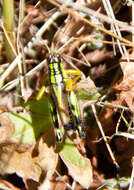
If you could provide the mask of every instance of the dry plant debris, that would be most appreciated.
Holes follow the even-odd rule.
[[[134,189],[134,173],[133,162],[134,152],[133,148],[134,142],[134,102],[133,98],[134,92],[134,58],[133,19],[134,4],[133,0],[88,0],[69,0],[65,1],[61,0],[41,0],[33,1],[13,0],[4,0],[0,2],[0,97],[0,189],[25,190],[56,190],[64,189],[81,190],[86,189],[93,190],[100,189],[107,190]],[[81,77],[76,83],[76,87],[74,90],[78,99],[82,116],[82,120],[85,126],[86,138],[81,140],[76,133],[74,138],[65,135],[65,141],[59,146],[56,141],[54,129],[53,125],[51,121],[49,103],[49,93],[44,95],[42,99],[36,100],[37,93],[43,85],[49,86],[47,60],[49,53],[46,47],[46,43],[51,50],[55,50],[63,59],[64,69],[73,69],[81,71]],[[69,76],[74,80],[75,76]]]

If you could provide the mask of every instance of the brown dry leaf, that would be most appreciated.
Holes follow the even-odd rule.
[[[37,182],[31,179],[23,179],[26,189],[27,190],[38,190],[38,188],[40,184],[40,183]]]
[[[134,109],[134,102],[133,98],[134,90],[134,61],[132,61],[132,60],[134,56],[134,51],[130,52],[127,53],[129,53],[128,56],[130,58],[130,62],[127,62],[126,58],[124,55],[122,58],[120,64],[123,74],[123,79],[120,83],[120,84],[115,87],[117,88],[115,89],[120,90],[119,99],[121,103],[124,102],[126,103],[133,113]]]
[[[92,168],[90,160],[86,158],[84,158],[85,164],[83,166],[79,167],[76,165],[72,163],[68,160],[63,157],[61,153],[60,155],[62,158],[62,159],[67,167],[69,171],[69,173],[73,178],[74,180],[78,182],[85,188],[89,188],[90,184],[91,186],[92,180]]]
[[[17,174],[23,178],[31,178],[35,180],[35,181],[39,181],[39,178],[41,174],[41,168],[36,164],[34,158],[33,160],[31,156],[32,150],[33,149],[30,149],[27,151],[23,153],[20,153],[16,152],[15,147],[15,145],[8,145],[2,146],[1,144],[0,151],[0,172],[2,175],[7,174],[17,173]]]
[[[9,141],[9,138],[13,135],[14,131],[14,129],[13,125],[10,120],[8,116],[8,114],[4,113],[2,114],[0,114],[0,125],[1,123],[0,132],[0,143],[3,143],[7,141],[8,139]]]
[[[104,46],[104,48],[100,50],[101,49],[96,49],[93,51],[87,53],[86,56],[86,57],[88,61],[89,62],[93,65],[97,64],[105,60],[105,59],[113,56],[113,52],[112,51],[108,51]]]
[[[46,133],[44,135],[39,142],[39,149],[38,147],[39,154],[38,158],[36,158],[38,164],[42,169],[44,173],[45,177],[44,179],[50,179],[50,178],[54,172],[57,165],[58,159],[58,155],[55,151],[55,147],[56,141],[54,131],[52,127],[50,127]]]
[[[50,178],[54,171],[57,164],[58,156],[55,152],[54,150],[55,140],[54,133],[52,128],[50,128],[45,134],[44,136],[40,138],[38,142],[26,151],[22,153],[18,152],[17,149],[19,149],[18,144],[16,149],[16,143],[4,143],[0,145],[0,174],[4,175],[5,174],[9,174],[16,173],[20,176],[25,179],[29,179],[29,178],[39,182],[40,180],[42,181]],[[50,139],[50,135],[51,133],[51,137]]]
[[[69,184],[69,176],[64,175],[64,176],[57,177],[56,180],[51,181],[51,190],[60,190],[58,189],[66,190],[67,188],[67,184]]]
[[[12,110],[13,112],[14,108],[13,106],[14,102],[14,98],[12,93],[4,94],[6,93],[0,93],[0,106],[4,106],[5,108],[5,110]]]
[[[16,151],[20,152],[24,152],[30,147],[32,147],[28,144],[22,144],[20,141],[20,140],[13,138],[12,138],[14,134],[15,131],[14,126],[14,125],[11,120],[9,116],[9,113],[7,112],[0,114],[0,125],[1,123],[0,130],[0,144],[1,148],[3,146],[9,145],[8,146],[10,145],[14,147]]]
[[[98,91],[96,89],[96,87],[93,81],[90,77],[88,77],[85,79],[80,81],[77,86],[76,91],[78,91],[82,89],[87,89],[91,91],[94,90]]]
[[[113,120],[113,114],[112,116],[114,109],[110,108],[106,108],[102,111],[101,115],[101,119],[100,120],[103,127],[103,129],[105,133],[106,134],[110,134],[108,135],[112,134],[111,135],[114,133],[115,129],[115,124]]]
[[[126,176],[127,173],[127,176],[131,176],[132,168],[132,158],[134,154],[134,142],[133,140],[129,140],[125,138],[119,137],[121,138],[116,138],[114,142],[115,142],[115,145],[117,149],[117,152],[115,156],[117,161],[118,161],[120,167],[119,174],[121,176]]]

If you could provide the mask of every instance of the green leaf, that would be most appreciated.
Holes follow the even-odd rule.
[[[29,101],[23,105],[25,108],[34,113],[42,114],[46,116],[49,116],[50,115],[49,111],[48,102],[48,98],[46,97],[41,98],[43,99],[37,100]]]
[[[88,91],[90,90],[81,89],[83,90],[79,90],[76,94],[77,98],[81,100],[97,100],[100,96],[100,95],[96,90]]]
[[[73,177],[73,179],[80,183],[83,187],[87,188],[91,185],[92,181],[92,167],[89,159],[84,158],[79,152],[77,148],[75,146],[73,142],[68,138],[67,139],[66,137],[65,142],[60,153],[60,156],[63,161],[67,167],[71,176]]]
[[[44,97],[41,100],[37,101],[30,101],[25,104],[24,105],[25,108],[31,111],[31,114],[30,112],[22,113],[10,113],[9,116],[11,120],[14,125],[15,131],[13,137],[14,138],[16,138],[20,140],[24,143],[32,144],[39,135],[44,132],[51,126],[51,122],[48,105],[48,98]]]
[[[74,144],[70,139],[66,138],[65,142],[60,153],[60,154],[64,156],[64,158],[68,160],[72,163],[79,166],[84,166],[85,162],[83,158],[77,149]]]

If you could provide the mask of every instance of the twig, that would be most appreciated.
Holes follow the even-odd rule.
[[[39,40],[40,39],[41,41],[43,33],[51,26],[58,17],[62,14],[60,10],[57,10],[48,20],[39,30],[27,45],[25,46],[24,51],[25,52],[27,52],[27,48],[30,48],[31,44],[38,39]],[[63,7],[68,6],[66,5],[70,4],[70,0],[66,0],[68,1],[65,1],[65,3]]]
[[[106,11],[109,17],[110,17],[114,20],[115,20],[115,16],[109,0],[102,0]],[[122,55],[125,53],[126,56],[128,61],[129,61],[128,54],[125,46],[124,45],[121,47],[120,41],[117,39],[118,46],[120,51]],[[111,26],[114,33],[115,34],[121,37],[122,37],[121,34],[121,33],[117,24],[112,24]],[[124,50],[124,53],[123,52]]]
[[[118,169],[119,167],[119,166],[115,159],[115,158],[111,149],[108,143],[107,139],[105,135],[100,121],[99,122],[99,118],[98,118],[95,106],[93,104],[91,105],[95,118],[97,123],[102,136],[106,145],[110,155],[112,159],[114,164],[115,164]]]
[[[19,54],[9,66],[1,76],[0,79],[0,87],[2,87],[4,82],[8,76],[15,68],[16,67],[18,62],[21,57],[21,54]]]
[[[131,47],[134,47],[134,44],[130,41],[117,35],[112,33],[112,32],[107,30],[107,29],[104,28],[99,25],[95,24],[91,22],[85,18],[81,17],[75,10],[75,12],[69,8],[65,7],[63,7],[58,3],[53,0],[47,0],[56,6],[60,8],[62,7],[62,11],[63,10],[78,18],[88,24],[92,26],[93,27],[97,28],[101,31],[108,34],[109,35],[123,42],[131,45]],[[74,5],[76,4],[73,4],[74,7],[71,8],[74,8],[76,11],[76,9],[80,11],[81,11],[81,7],[83,6],[79,7],[75,7]],[[65,2],[63,1],[59,1],[63,3]],[[72,3],[69,5],[72,6]]]
[[[119,126],[124,112],[124,108],[121,112],[121,114],[118,120],[116,127],[116,133],[118,133]]]
[[[3,27],[3,23],[1,23],[2,27],[7,39],[9,39],[9,42],[14,51],[14,53],[16,56],[16,58],[15,59],[7,69],[2,75],[0,78],[0,87],[2,87],[4,83],[4,82],[8,76],[16,67],[21,56],[20,54],[17,55],[16,51],[10,41],[10,38],[9,38],[4,26]],[[35,35],[36,36],[32,38],[30,42],[28,42],[28,43],[24,48],[24,52],[27,52],[29,47],[31,47],[31,45],[37,38],[41,39],[40,38],[42,35],[47,29],[54,21],[54,20],[58,18],[58,15],[59,17],[61,13],[62,12],[59,11],[55,12],[51,18],[45,23]],[[14,80],[15,84],[13,86],[15,85],[15,87],[18,83],[18,79]],[[4,87],[2,88],[1,89],[1,90],[5,88]],[[17,84],[16,82],[17,80]]]
[[[16,79],[15,80],[11,81],[2,87],[0,90],[9,91],[10,90],[19,84],[19,79],[18,78]],[[25,76],[28,77],[34,74],[35,74],[35,72],[41,69],[46,63],[46,59],[44,60],[38,65],[31,70],[27,73],[26,74]],[[18,59],[18,57],[15,58]]]
[[[106,106],[114,108],[122,109],[127,111],[131,111],[130,108],[123,106],[111,103],[107,102],[97,102],[96,105],[101,106]]]
[[[133,30],[132,26],[128,25],[128,23],[116,20],[115,18],[113,21],[113,19],[102,14],[97,12],[97,15],[95,10],[94,12],[94,10],[81,5],[79,6],[72,2],[69,4],[69,7],[71,7],[75,10],[80,10],[78,11],[82,12],[86,14],[102,20],[107,23],[111,24],[115,24],[122,28],[123,29],[124,27],[125,31],[133,32],[131,31]],[[62,0],[56,0],[58,3],[55,3],[56,7],[57,5],[59,3],[62,4],[64,4],[64,1]],[[53,2],[53,0],[49,0],[50,2],[54,4],[54,0]],[[61,7],[61,5],[59,6],[58,7]]]
[[[25,60],[25,56],[23,52],[23,50],[20,39],[21,24],[24,18],[24,0],[22,0],[20,1],[19,10],[19,18],[17,37],[17,46],[18,54],[21,54],[22,55],[18,62],[18,68],[19,72],[20,84],[21,94],[25,101],[27,101],[28,97],[29,97],[29,93],[31,94],[27,78],[26,79],[25,74],[27,69],[26,68]]]

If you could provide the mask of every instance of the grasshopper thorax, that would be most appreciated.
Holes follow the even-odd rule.
[[[51,53],[48,59],[48,63],[49,75],[50,84],[52,85],[61,86],[61,84],[65,83],[65,81],[67,78],[66,74],[63,67],[62,59],[59,54],[53,53]]]

